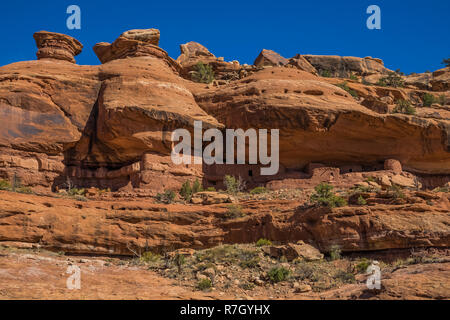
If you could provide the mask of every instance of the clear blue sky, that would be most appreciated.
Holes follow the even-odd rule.
[[[32,34],[37,31],[44,30],[69,34],[83,43],[85,49],[77,58],[78,64],[100,64],[92,49],[96,42],[112,42],[125,30],[143,28],[158,28],[161,32],[160,46],[174,58],[178,57],[180,44],[192,41],[201,43],[217,56],[223,56],[227,61],[238,60],[242,63],[252,63],[262,48],[274,50],[288,58],[298,53],[305,54],[343,55],[363,57],[370,56],[382,58],[389,69],[400,69],[405,73],[431,71],[444,67],[440,61],[450,56],[450,0],[409,1],[389,0],[356,0],[312,1],[260,0],[198,1],[194,0],[138,1],[75,0],[39,1],[0,1],[0,26],[3,31],[1,42],[0,66],[22,60],[35,60],[36,49]],[[66,8],[72,4],[80,6],[82,14],[82,30],[68,30],[66,26]],[[382,12],[382,30],[368,30],[366,26],[366,8],[372,4],[378,5]]]

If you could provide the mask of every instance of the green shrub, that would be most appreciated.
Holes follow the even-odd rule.
[[[450,187],[445,187],[445,186],[443,187],[438,187],[432,190],[434,192],[442,192],[446,193],[450,192]]]
[[[216,191],[215,187],[208,187],[206,190],[206,191],[211,192],[216,192]]]
[[[241,268],[255,268],[259,265],[260,259],[259,257],[252,257],[244,260],[239,264]]]
[[[11,189],[11,185],[9,181],[5,180],[1,179],[3,180],[0,180],[0,190],[5,190],[10,191]]]
[[[200,192],[204,191],[203,190],[203,188],[199,180],[197,179],[196,179],[193,184],[192,191],[193,194]]]
[[[250,192],[250,194],[254,195],[257,194],[262,194],[267,192],[267,189],[264,187],[257,187],[253,189]]]
[[[172,190],[166,190],[163,195],[159,193],[156,195],[156,199],[160,202],[162,202],[168,204],[172,203],[175,199],[176,195],[174,191]]]
[[[290,271],[287,269],[283,267],[274,267],[267,273],[268,277],[272,283],[276,283],[281,282],[286,280],[290,274]]]
[[[352,89],[348,87],[348,83],[346,82],[341,83],[336,85],[337,86],[349,93],[352,97],[357,98],[358,98],[358,96],[357,92]]]
[[[401,113],[410,115],[414,115],[416,112],[416,110],[414,106],[412,106],[411,102],[408,101],[403,99],[399,99],[401,100],[397,100],[396,105],[395,109],[394,107],[393,113]]]
[[[341,255],[342,251],[338,245],[333,245],[330,249],[329,255],[330,253],[330,258],[333,262],[335,260],[339,260],[341,259]]]
[[[423,101],[423,106],[426,107],[430,107],[433,103],[437,102],[437,100],[434,95],[427,93],[425,93],[422,99]]]
[[[198,62],[194,69],[195,69],[191,74],[191,79],[196,82],[209,84],[213,82],[215,77],[214,72],[211,66],[207,64],[203,64],[202,62]]]
[[[6,180],[0,180],[0,190],[11,191],[24,194],[29,194],[33,193],[31,187],[26,187],[21,185],[20,181],[14,174],[13,180],[13,184]]]
[[[357,203],[359,205],[366,205],[367,203],[367,202],[362,196],[361,194],[358,198]]]
[[[192,197],[193,193],[192,188],[190,182],[191,181],[186,181],[182,186],[179,193],[180,193],[180,196],[186,201],[190,201]]]
[[[200,290],[204,291],[210,289],[212,287],[212,283],[210,279],[203,279],[199,281],[197,285],[197,289]]]
[[[139,258],[140,262],[147,263],[154,263],[160,261],[161,257],[159,254],[157,254],[150,252],[144,252]]]
[[[438,98],[437,99],[437,103],[438,103],[442,106],[444,106],[446,101],[446,97],[443,93],[441,96],[440,94]]]
[[[392,87],[404,87],[404,81],[402,77],[396,72],[390,72],[387,77],[384,77],[378,80],[377,85],[385,87],[387,86]]]
[[[356,265],[356,269],[358,273],[365,273],[368,268],[371,264],[369,260],[365,258],[364,258]]]
[[[86,190],[83,188],[80,189],[76,188],[72,188],[68,190],[68,195],[71,196],[84,196],[86,194]]]
[[[343,198],[336,195],[332,192],[334,187],[326,183],[322,183],[315,187],[316,193],[312,194],[310,200],[314,204],[322,206],[326,206],[332,208],[337,207],[341,207],[347,205],[347,201]]]
[[[405,197],[404,193],[403,192],[401,187],[397,185],[394,184],[388,188],[388,191],[392,198],[395,199],[400,199]]]
[[[240,192],[244,189],[244,183],[240,176],[237,180],[236,178],[232,176],[226,175],[224,178],[224,184],[226,188],[227,193],[234,195],[235,195]]]
[[[352,73],[349,78],[352,80],[357,81],[358,79],[358,77],[354,74]]]
[[[184,255],[180,254],[176,254],[174,258],[173,259],[174,264],[177,266],[179,274],[180,273],[181,273],[182,266],[186,263],[186,260]]]
[[[236,219],[244,216],[244,214],[242,211],[242,207],[239,205],[229,205],[228,208],[227,212],[225,214],[225,218],[228,219]]]
[[[331,77],[331,72],[328,70],[321,70],[319,73],[320,76],[323,77],[327,77],[327,78]]]
[[[256,242],[256,246],[260,247],[265,246],[272,245],[272,242],[270,240],[261,238],[262,239],[260,239]]]
[[[354,275],[352,273],[344,271],[345,270],[340,270],[336,272],[335,277],[337,279],[344,283],[355,283],[356,280]]]

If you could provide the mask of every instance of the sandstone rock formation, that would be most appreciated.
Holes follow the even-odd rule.
[[[37,57],[39,59],[52,59],[63,60],[75,63],[74,57],[81,53],[83,47],[81,43],[77,40],[67,35],[45,31],[41,31],[34,34],[34,38],[36,42],[38,48]]]
[[[116,59],[124,59],[128,57],[134,57],[153,56],[163,60],[175,71],[179,72],[179,66],[173,59],[169,57],[166,51],[158,47],[160,36],[159,30],[155,29],[145,29],[143,30],[131,30],[123,33],[111,44],[104,42],[97,43],[93,49],[99,59],[103,64]]]
[[[300,170],[312,162],[319,162],[335,167],[357,164],[368,169],[382,167],[385,160],[391,158],[399,159],[406,170],[431,174],[450,174],[449,131],[449,119],[438,120],[422,118],[417,122],[416,117],[400,114],[379,114],[359,104],[350,94],[338,87],[323,81],[311,74],[297,70],[285,68],[269,68],[238,82],[219,88],[213,92],[202,92],[196,95],[197,102],[208,113],[214,116],[228,128],[280,128],[280,161],[282,169],[279,178],[289,170]],[[394,94],[398,100],[406,94],[400,90],[380,88],[363,89],[378,91],[383,95]],[[248,178],[244,167],[243,177]],[[361,90],[362,95],[371,95],[366,93]]]
[[[389,204],[386,198],[375,198],[372,206],[346,207],[336,209],[303,207],[297,201],[285,201],[241,202],[242,209],[246,215],[240,219],[225,220],[228,205],[197,206],[155,204],[148,200],[132,201],[128,200],[79,202],[69,199],[0,192],[0,244],[32,245],[44,249],[83,254],[133,255],[129,248],[140,248],[158,252],[164,248],[207,248],[223,243],[253,243],[262,238],[270,239],[281,243],[295,243],[300,240],[313,245],[323,252],[328,252],[334,246],[339,246],[344,252],[437,247],[447,247],[450,240],[449,217],[450,207],[448,195],[440,193],[432,204],[421,198],[409,193],[403,204]],[[297,254],[303,251],[301,244]]]
[[[180,45],[181,55],[177,58],[177,62],[182,66],[182,75],[187,79],[191,79],[190,73],[195,70],[196,65],[201,62],[201,63],[210,65],[214,72],[215,80],[236,80],[247,74],[246,68],[240,65],[238,61],[227,62],[222,58],[218,58],[207,49],[207,48],[200,44],[195,42],[190,42],[185,44]]]
[[[285,65],[287,67],[291,67],[314,74],[314,75],[318,75],[317,71],[302,55],[298,54],[297,55],[290,59],[289,58],[289,62]]]
[[[303,55],[304,58],[309,61],[310,64],[315,67],[320,74],[326,72],[330,74],[330,76],[336,77],[347,78],[352,74],[364,76],[375,74],[387,74],[391,71],[384,67],[382,61],[378,59],[374,59],[370,57],[365,58],[333,56],[311,55]]]
[[[369,86],[351,80],[343,87],[341,79],[316,77],[315,73],[331,66],[335,76],[347,73],[382,75],[388,71],[377,58],[306,56],[298,55],[287,62],[278,56],[276,64],[288,62],[285,67],[262,68],[226,62],[216,57],[200,44],[191,42],[181,46],[181,54],[176,62],[158,47],[159,31],[154,29],[125,31],[113,44],[100,43],[94,49],[103,64],[99,66],[79,66],[69,62],[83,47],[74,38],[42,31],[35,35],[42,60],[16,63],[0,68],[0,111],[2,115],[0,133],[0,177],[10,180],[16,175],[25,185],[59,188],[69,183],[79,186],[129,190],[145,188],[157,193],[169,188],[177,189],[187,179],[204,177],[204,183],[220,187],[225,174],[241,175],[251,187],[271,183],[272,187],[301,180],[308,185],[317,182],[316,176],[332,178],[348,173],[382,170],[385,159],[398,159],[405,170],[421,175],[420,180],[424,187],[437,187],[449,181],[449,128],[450,110],[444,105],[417,108],[416,115],[392,114],[398,100],[407,100],[421,107],[425,91],[412,88],[397,88]],[[192,129],[194,120],[202,120],[205,128],[280,128],[280,172],[274,177],[260,177],[258,165],[218,166],[175,166],[170,159],[171,133],[176,128]],[[212,65],[218,80],[214,87],[191,82],[189,73],[199,61]],[[448,90],[447,68],[435,72],[429,86],[437,90]],[[261,54],[261,64],[277,55],[268,51]],[[309,169],[314,162],[322,165],[314,171]],[[352,96],[345,88],[357,94]]]
[[[430,82],[433,91],[450,91],[450,67],[446,67],[446,68],[438,70],[434,72],[433,73],[433,78]]]
[[[271,66],[282,66],[286,65],[289,61],[289,60],[283,57],[274,51],[271,50],[263,49],[259,55],[256,59],[254,63],[254,65],[258,67]]]

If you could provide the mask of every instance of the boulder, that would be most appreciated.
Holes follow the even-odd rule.
[[[450,67],[447,67],[433,72],[433,78],[430,82],[433,91],[441,91],[441,92],[450,90]]]
[[[290,61],[285,65],[287,67],[291,67],[317,75],[317,71],[302,55],[298,54],[296,56],[288,60]]]
[[[361,76],[366,76],[374,74],[387,74],[391,71],[384,67],[382,63],[372,58],[345,57],[337,56],[310,55],[304,55],[311,65],[315,67],[319,74],[325,72],[329,73],[331,77],[339,77],[346,78],[354,74]]]
[[[303,241],[300,241],[296,244],[290,243],[286,245],[278,246],[273,246],[263,247],[263,251],[267,254],[274,258],[278,258],[285,257],[289,261],[296,259],[300,259],[308,261],[315,261],[323,259],[323,254],[321,254],[319,250],[312,246],[304,243]]]
[[[158,47],[160,36],[160,31],[156,29],[138,29],[134,30],[130,30],[123,33],[111,44],[106,42],[101,42],[96,44],[93,49],[100,61],[104,64],[113,60],[129,58],[130,57],[140,57],[151,56],[156,57],[166,62],[173,70],[177,72],[180,70],[180,66],[171,58],[169,56],[166,51]]]
[[[387,170],[392,171],[397,174],[399,174],[403,171],[402,167],[401,162],[395,159],[386,159],[384,163],[384,170]]]
[[[58,33],[43,31],[34,33],[34,37],[35,41],[38,48],[37,55],[38,60],[43,59],[52,59],[68,61],[74,63],[76,62],[74,57],[81,53],[83,47],[81,43],[77,40],[67,35]]]
[[[382,175],[380,179],[379,180],[380,183],[382,187],[387,188],[392,186],[392,184],[390,178],[386,175]]]
[[[258,67],[273,66],[283,66],[287,64],[288,64],[289,60],[283,57],[274,51],[265,49],[264,48],[256,59],[254,63],[254,65]]]
[[[397,175],[392,176],[391,181],[392,183],[401,187],[413,188],[416,187],[416,183],[415,183],[414,179],[413,179],[400,175],[397,174]]]

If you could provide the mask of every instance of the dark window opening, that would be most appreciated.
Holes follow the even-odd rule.
[[[250,176],[248,177],[253,177],[253,170],[249,170],[248,175]]]

